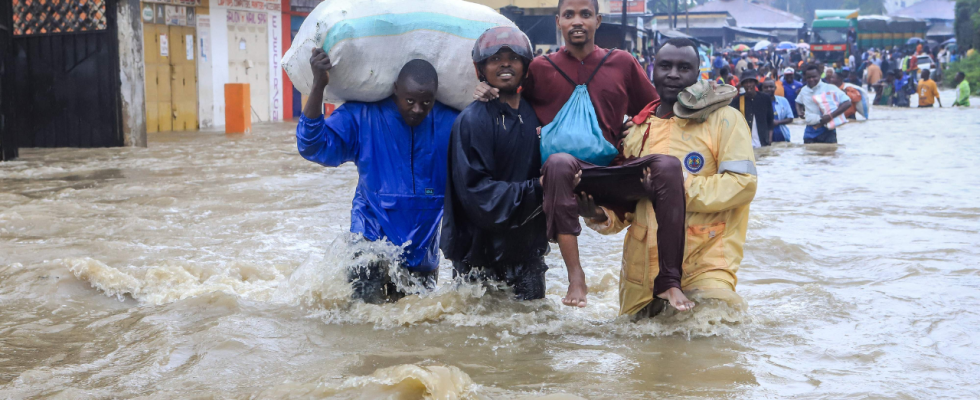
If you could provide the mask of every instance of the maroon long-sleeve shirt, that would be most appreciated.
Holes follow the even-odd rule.
[[[528,76],[523,83],[522,94],[524,98],[533,108],[541,123],[545,125],[551,122],[573,93],[574,88],[544,57],[548,57],[577,84],[584,84],[607,52],[613,51],[599,70],[588,87],[589,94],[596,111],[600,128],[608,141],[618,147],[624,116],[633,116],[659,97],[654,87],[635,58],[625,51],[603,49],[597,46],[582,62],[572,56],[564,47],[550,55],[537,57],[530,63]]]

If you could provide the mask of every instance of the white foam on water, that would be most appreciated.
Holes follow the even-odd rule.
[[[250,301],[306,308],[310,316],[331,324],[372,324],[381,329],[430,323],[443,323],[459,327],[491,327],[508,331],[512,335],[561,335],[565,334],[604,335],[634,337],[679,335],[693,337],[738,335],[740,327],[747,317],[744,304],[695,299],[699,304],[693,313],[669,313],[635,323],[625,316],[618,316],[618,276],[612,268],[589,272],[586,279],[590,289],[590,305],[583,309],[562,306],[560,300],[565,288],[564,270],[554,266],[548,276],[547,299],[525,302],[513,300],[510,291],[499,286],[465,282],[451,279],[451,267],[443,263],[439,284],[434,291],[408,295],[397,302],[375,305],[349,300],[352,292],[346,277],[347,268],[379,260],[398,260],[404,249],[389,242],[360,240],[355,236],[342,235],[329,244],[322,255],[314,254],[292,271],[281,270],[272,265],[231,263],[214,266],[175,262],[151,267],[113,267],[92,258],[73,258],[60,260],[76,277],[109,296],[122,300],[128,296],[147,306],[157,306],[209,294],[219,293]],[[410,278],[396,275],[399,269],[390,270],[396,282]]]

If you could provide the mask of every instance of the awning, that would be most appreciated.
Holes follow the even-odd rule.
[[[695,39],[695,37],[689,35],[677,30],[669,29],[658,29],[656,32],[665,37],[670,38],[680,38]]]
[[[770,37],[775,36],[770,33],[765,31],[755,30],[746,28],[734,27],[724,27],[724,29],[733,31],[745,34],[750,35],[765,37]]]
[[[926,36],[929,37],[945,37],[954,35],[954,31],[952,26],[948,26],[945,24],[937,23],[928,29]]]

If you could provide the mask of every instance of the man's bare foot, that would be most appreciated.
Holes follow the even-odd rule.
[[[562,300],[562,303],[567,306],[578,307],[586,307],[587,303],[587,296],[588,290],[587,286],[584,282],[584,277],[574,280],[570,279],[570,283],[566,295]]]
[[[685,311],[693,309],[695,307],[695,303],[687,298],[679,288],[671,288],[666,291],[657,295],[657,297],[668,301],[670,305],[679,311]]]

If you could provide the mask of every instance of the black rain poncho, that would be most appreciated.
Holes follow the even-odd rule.
[[[523,99],[517,111],[498,100],[487,102],[474,102],[464,109],[454,123],[449,146],[449,172],[446,189],[444,215],[441,236],[441,249],[447,259],[477,266],[485,266],[524,262],[548,254],[549,246],[545,232],[545,219],[541,210],[543,190],[539,182],[540,172],[540,154],[539,139],[536,132],[539,122],[532,108]]]

